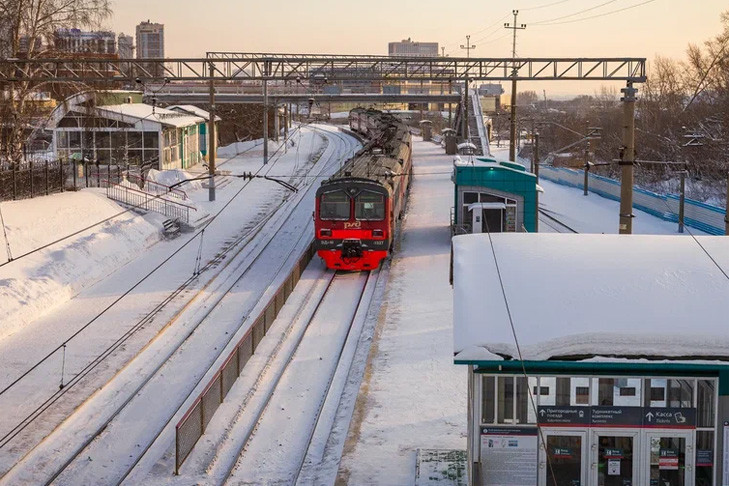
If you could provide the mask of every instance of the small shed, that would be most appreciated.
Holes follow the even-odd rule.
[[[447,155],[456,155],[457,151],[457,144],[456,131],[451,128],[444,128],[441,132],[444,138],[445,151]]]
[[[432,120],[422,120],[419,122],[421,129],[423,141],[432,141]]]
[[[454,234],[491,232],[537,232],[537,189],[536,176],[528,172],[521,164],[484,157],[476,157],[466,161],[456,156],[452,178],[455,186],[454,203],[451,221]]]
[[[725,310],[729,281],[723,269],[729,268],[729,248],[725,237],[708,237],[538,234],[474,234],[454,237],[454,363],[468,367],[468,433],[469,485],[488,486],[578,485],[587,486],[660,486],[669,485],[702,486],[726,484],[729,455],[729,331]]]

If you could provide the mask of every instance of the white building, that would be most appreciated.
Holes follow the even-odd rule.
[[[414,42],[409,38],[398,42],[390,42],[388,45],[388,54],[391,56],[414,57],[438,57],[439,53],[439,47],[437,42]]]
[[[148,164],[157,169],[189,168],[202,160],[199,143],[199,134],[207,121],[203,118],[141,103],[141,93],[116,91],[96,94],[84,93],[71,97],[53,111],[49,126],[53,131],[53,145],[54,155],[61,160],[80,158],[106,164],[135,165]]]
[[[68,53],[86,53],[113,54],[117,54],[116,40],[115,33],[108,31],[85,31],[75,28],[69,29],[57,29],[54,34],[54,45],[57,50]]]
[[[168,109],[174,111],[185,114],[202,118],[207,121],[199,127],[199,149],[203,156],[207,161],[207,149],[209,141],[208,138],[210,113],[193,105],[175,105],[167,107]],[[216,116],[215,119],[216,124],[221,121],[220,117]]]

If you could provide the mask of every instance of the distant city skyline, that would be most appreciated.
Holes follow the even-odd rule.
[[[142,21],[150,19],[165,25],[165,55],[169,57],[202,57],[208,50],[262,52],[365,54],[388,54],[388,42],[409,38],[424,42],[438,42],[447,55],[465,57],[459,46],[465,43],[467,33],[475,46],[470,57],[511,57],[511,32],[503,28],[503,23],[512,21],[512,9],[520,10],[518,22],[526,24],[528,28],[517,33],[517,57],[647,57],[649,67],[657,55],[682,60],[689,44],[701,44],[721,32],[721,13],[729,10],[726,0],[702,0],[698,8],[677,0],[654,0],[634,8],[629,7],[644,3],[637,0],[616,0],[598,8],[605,1],[563,0],[543,0],[505,1],[498,5],[473,3],[466,8],[444,8],[442,1],[430,0],[396,2],[371,0],[365,10],[350,2],[331,3],[324,0],[308,0],[305,10],[298,1],[283,0],[274,7],[265,1],[243,5],[236,0],[220,0],[201,9],[198,2],[190,0],[126,0],[114,4],[114,17],[104,26],[118,32],[131,32]],[[620,89],[621,83],[593,82],[580,83],[564,82],[542,82],[520,83],[519,90],[547,91],[548,96],[599,92],[601,85]]]

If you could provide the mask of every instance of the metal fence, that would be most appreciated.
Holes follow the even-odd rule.
[[[223,401],[261,341],[270,328],[281,309],[298,282],[302,273],[315,253],[311,244],[295,265],[285,281],[280,286],[264,308],[253,320],[253,324],[209,382],[203,391],[193,403],[176,426],[175,452],[176,450],[175,474],[179,474],[179,469],[205,431],[207,426],[220,405]]]
[[[38,196],[65,191],[65,182],[68,172],[68,168],[58,161],[30,161],[12,165],[0,169],[0,201],[5,201],[32,198]]]
[[[704,203],[686,198],[684,206],[684,224],[712,235],[723,235],[725,231],[725,226],[724,222],[725,212],[723,208],[709,205]],[[634,187],[633,207],[653,215],[667,221],[678,222],[679,204],[680,196],[672,194],[664,195]],[[555,183],[583,189],[584,177],[584,172],[580,170],[557,167],[546,167],[540,167],[539,176]],[[612,179],[589,173],[589,191],[607,198],[620,201],[620,182]]]
[[[189,224],[191,211],[196,211],[197,209],[191,206],[167,199],[161,195],[149,193],[123,185],[115,184],[105,180],[101,181],[102,186],[106,186],[107,197],[113,200],[139,209],[145,211],[152,211],[157,212],[171,219],[173,219]]]

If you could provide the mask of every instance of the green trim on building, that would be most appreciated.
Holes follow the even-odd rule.
[[[716,364],[700,364],[680,362],[672,363],[647,363],[643,362],[631,363],[564,361],[526,361],[522,362],[517,360],[501,361],[461,360],[455,359],[454,364],[476,366],[475,373],[505,374],[523,373],[525,368],[529,374],[577,375],[643,376],[680,376],[719,377],[719,395],[729,395],[729,361],[726,365]]]
[[[519,208],[523,213],[523,223],[527,232],[536,232],[537,224],[537,189],[536,176],[526,171],[522,165],[510,162],[498,162],[490,158],[479,158],[477,159],[488,164],[464,165],[455,165],[452,179],[455,185],[454,194],[454,207],[459,208],[458,197],[459,187],[480,187],[523,197],[523,207]],[[460,210],[455,210],[455,224],[463,224],[460,220]]]

